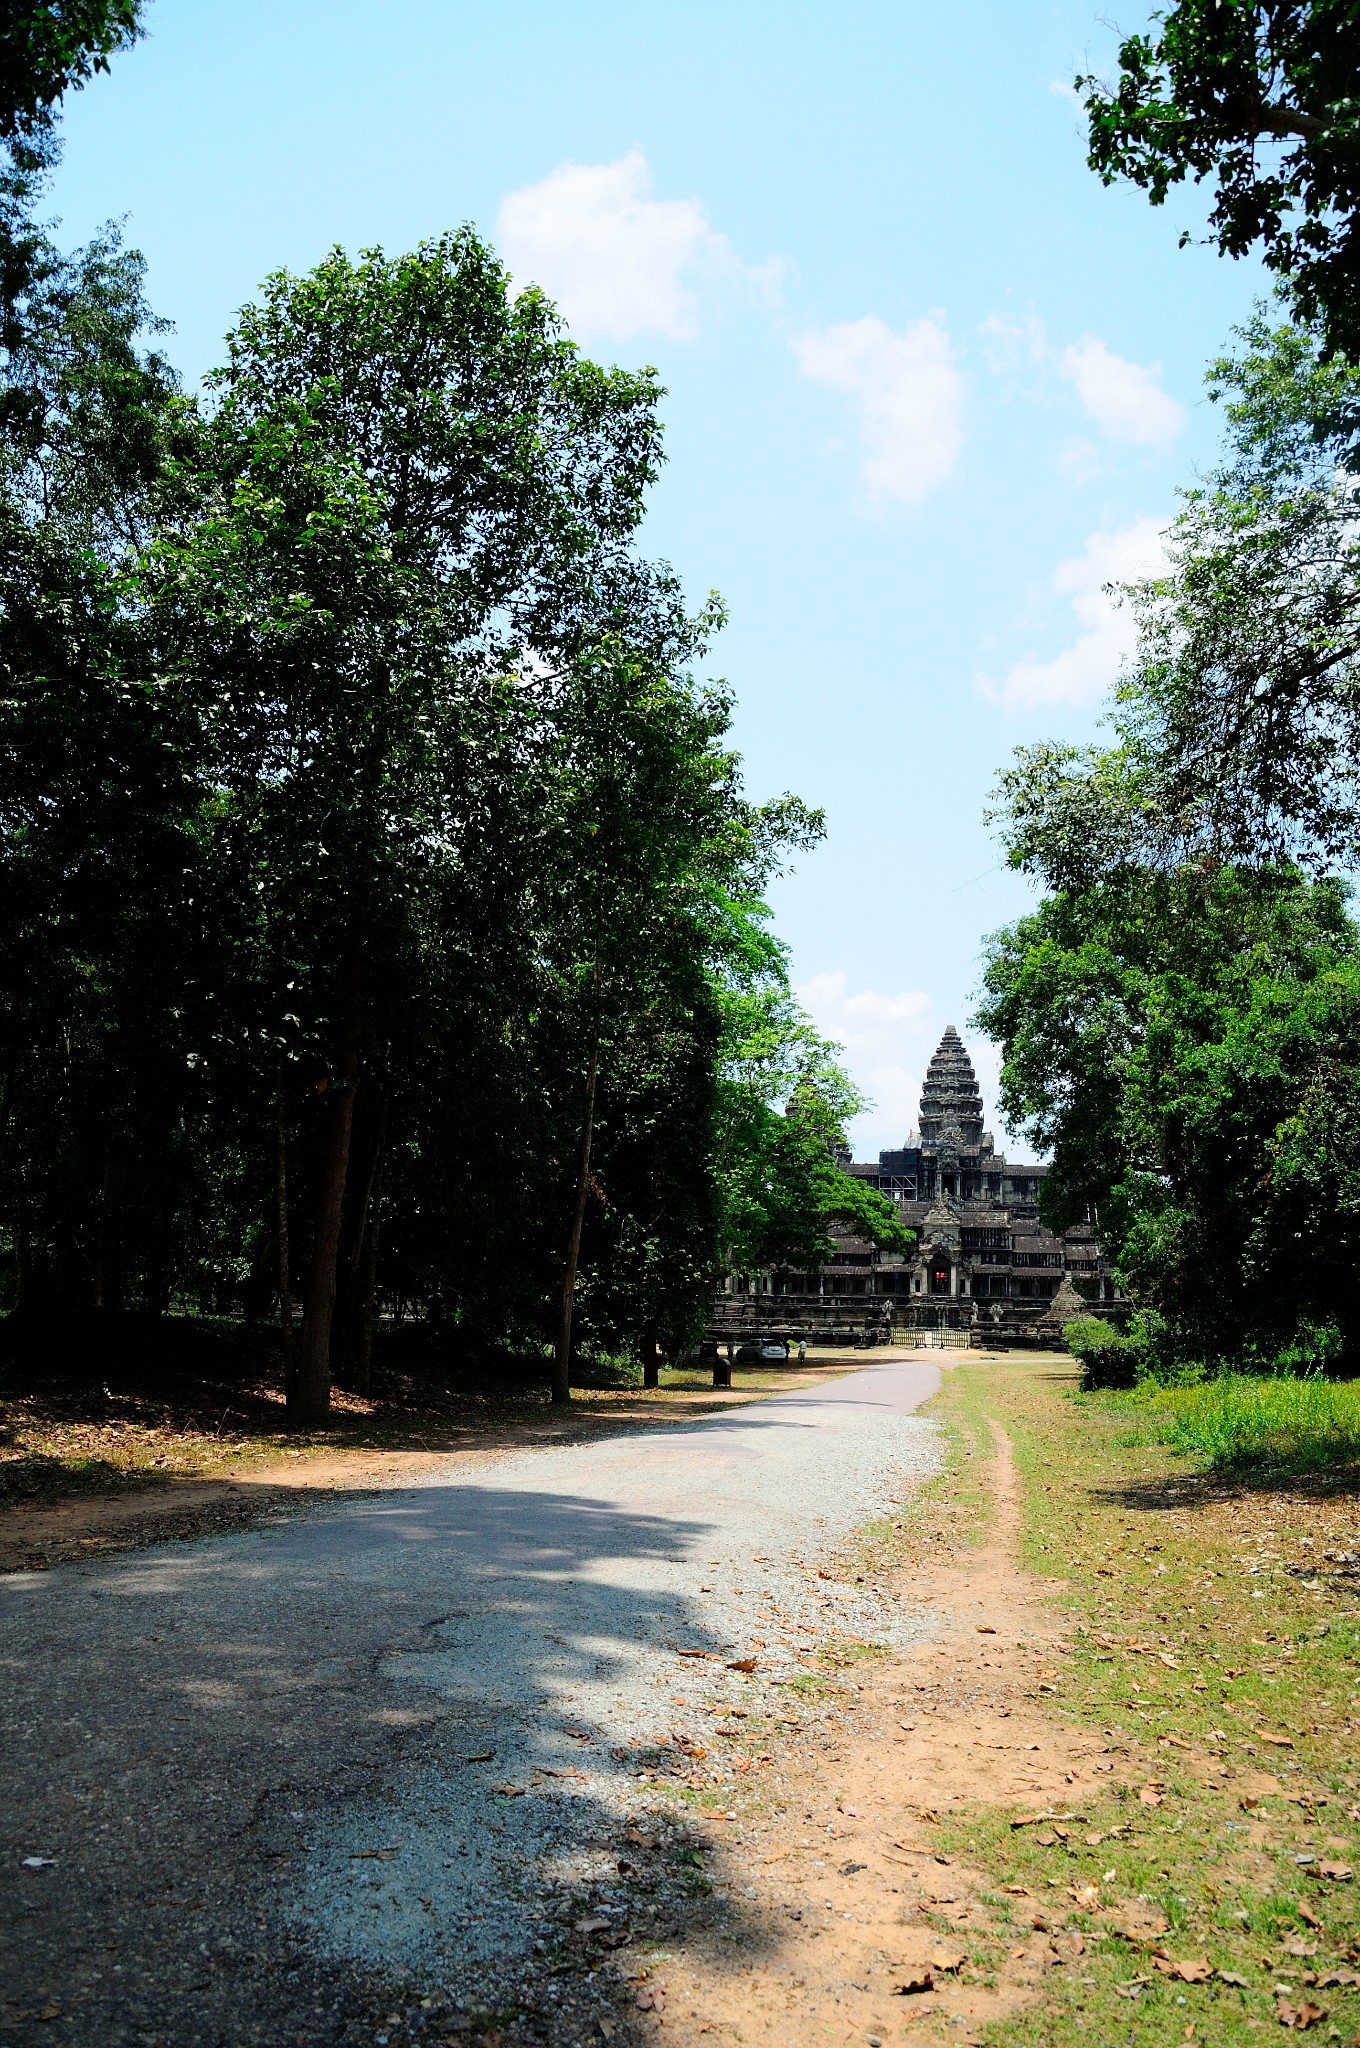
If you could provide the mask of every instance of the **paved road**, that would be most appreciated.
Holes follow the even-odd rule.
[[[905,1641],[917,1625],[865,1588],[816,1576],[846,1537],[938,1466],[936,1431],[912,1412],[939,1384],[934,1365],[890,1361],[831,1384],[685,1424],[628,1427],[601,1441],[448,1462],[418,1487],[358,1498],[262,1530],[0,1581],[5,1729],[0,2025],[19,2041],[181,2048],[382,2040],[382,2009],[438,1987],[476,2007],[525,2014],[511,2034],[556,2045],[584,2037],[591,1996],[577,1974],[548,1968],[576,1915],[665,1935],[670,1909],[665,1880],[618,1870],[628,1824],[647,1809],[639,1755],[678,1730],[711,1753],[677,1765],[713,1789],[733,1768],[713,1762],[712,1710],[759,1709],[809,1646],[833,1636]]]

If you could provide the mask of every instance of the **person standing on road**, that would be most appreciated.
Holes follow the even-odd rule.
[[[798,1360],[800,1364],[805,1363],[807,1347],[805,1339],[800,1338],[798,1342]]]

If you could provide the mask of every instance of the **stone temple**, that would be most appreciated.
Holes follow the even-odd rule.
[[[747,1275],[731,1281],[717,1302],[710,1334],[890,1337],[911,1332],[973,1332],[981,1341],[1043,1341],[1062,1322],[1084,1311],[1106,1312],[1117,1303],[1113,1277],[1088,1224],[1076,1226],[1058,1238],[1039,1221],[1038,1199],[1047,1167],[1009,1162],[995,1151],[971,1059],[956,1029],[950,1025],[930,1061],[920,1100],[919,1126],[901,1149],[881,1152],[876,1164],[856,1163],[845,1153],[837,1163],[889,1196],[916,1237],[915,1250],[904,1257],[880,1251],[833,1226],[836,1250],[830,1263],[811,1273]]]

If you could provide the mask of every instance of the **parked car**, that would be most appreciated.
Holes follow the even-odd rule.
[[[786,1362],[789,1356],[789,1346],[785,1340],[769,1339],[765,1340],[749,1340],[740,1345],[735,1354],[735,1362],[741,1364],[754,1364],[762,1362]]]

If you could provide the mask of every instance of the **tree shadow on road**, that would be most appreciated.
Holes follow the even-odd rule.
[[[54,2039],[43,2001],[77,2007],[85,2039],[244,2043],[369,2041],[395,1986],[407,1986],[403,2014],[493,2014],[526,2041],[593,2039],[596,2018],[637,2014],[600,1963],[643,1956],[648,1939],[713,1923],[738,1930],[739,1910],[708,1897],[701,1820],[675,1824],[676,1799],[634,1774],[678,1758],[681,1802],[712,1800],[724,1775],[703,1710],[746,1686],[723,1662],[732,1651],[672,1575],[712,1538],[705,1520],[632,1511],[586,1497],[489,1485],[429,1486],[232,1538],[0,1582],[10,1717],[25,1733],[10,1768],[9,1864],[25,1880],[0,1939],[7,2003],[19,2038]]]

